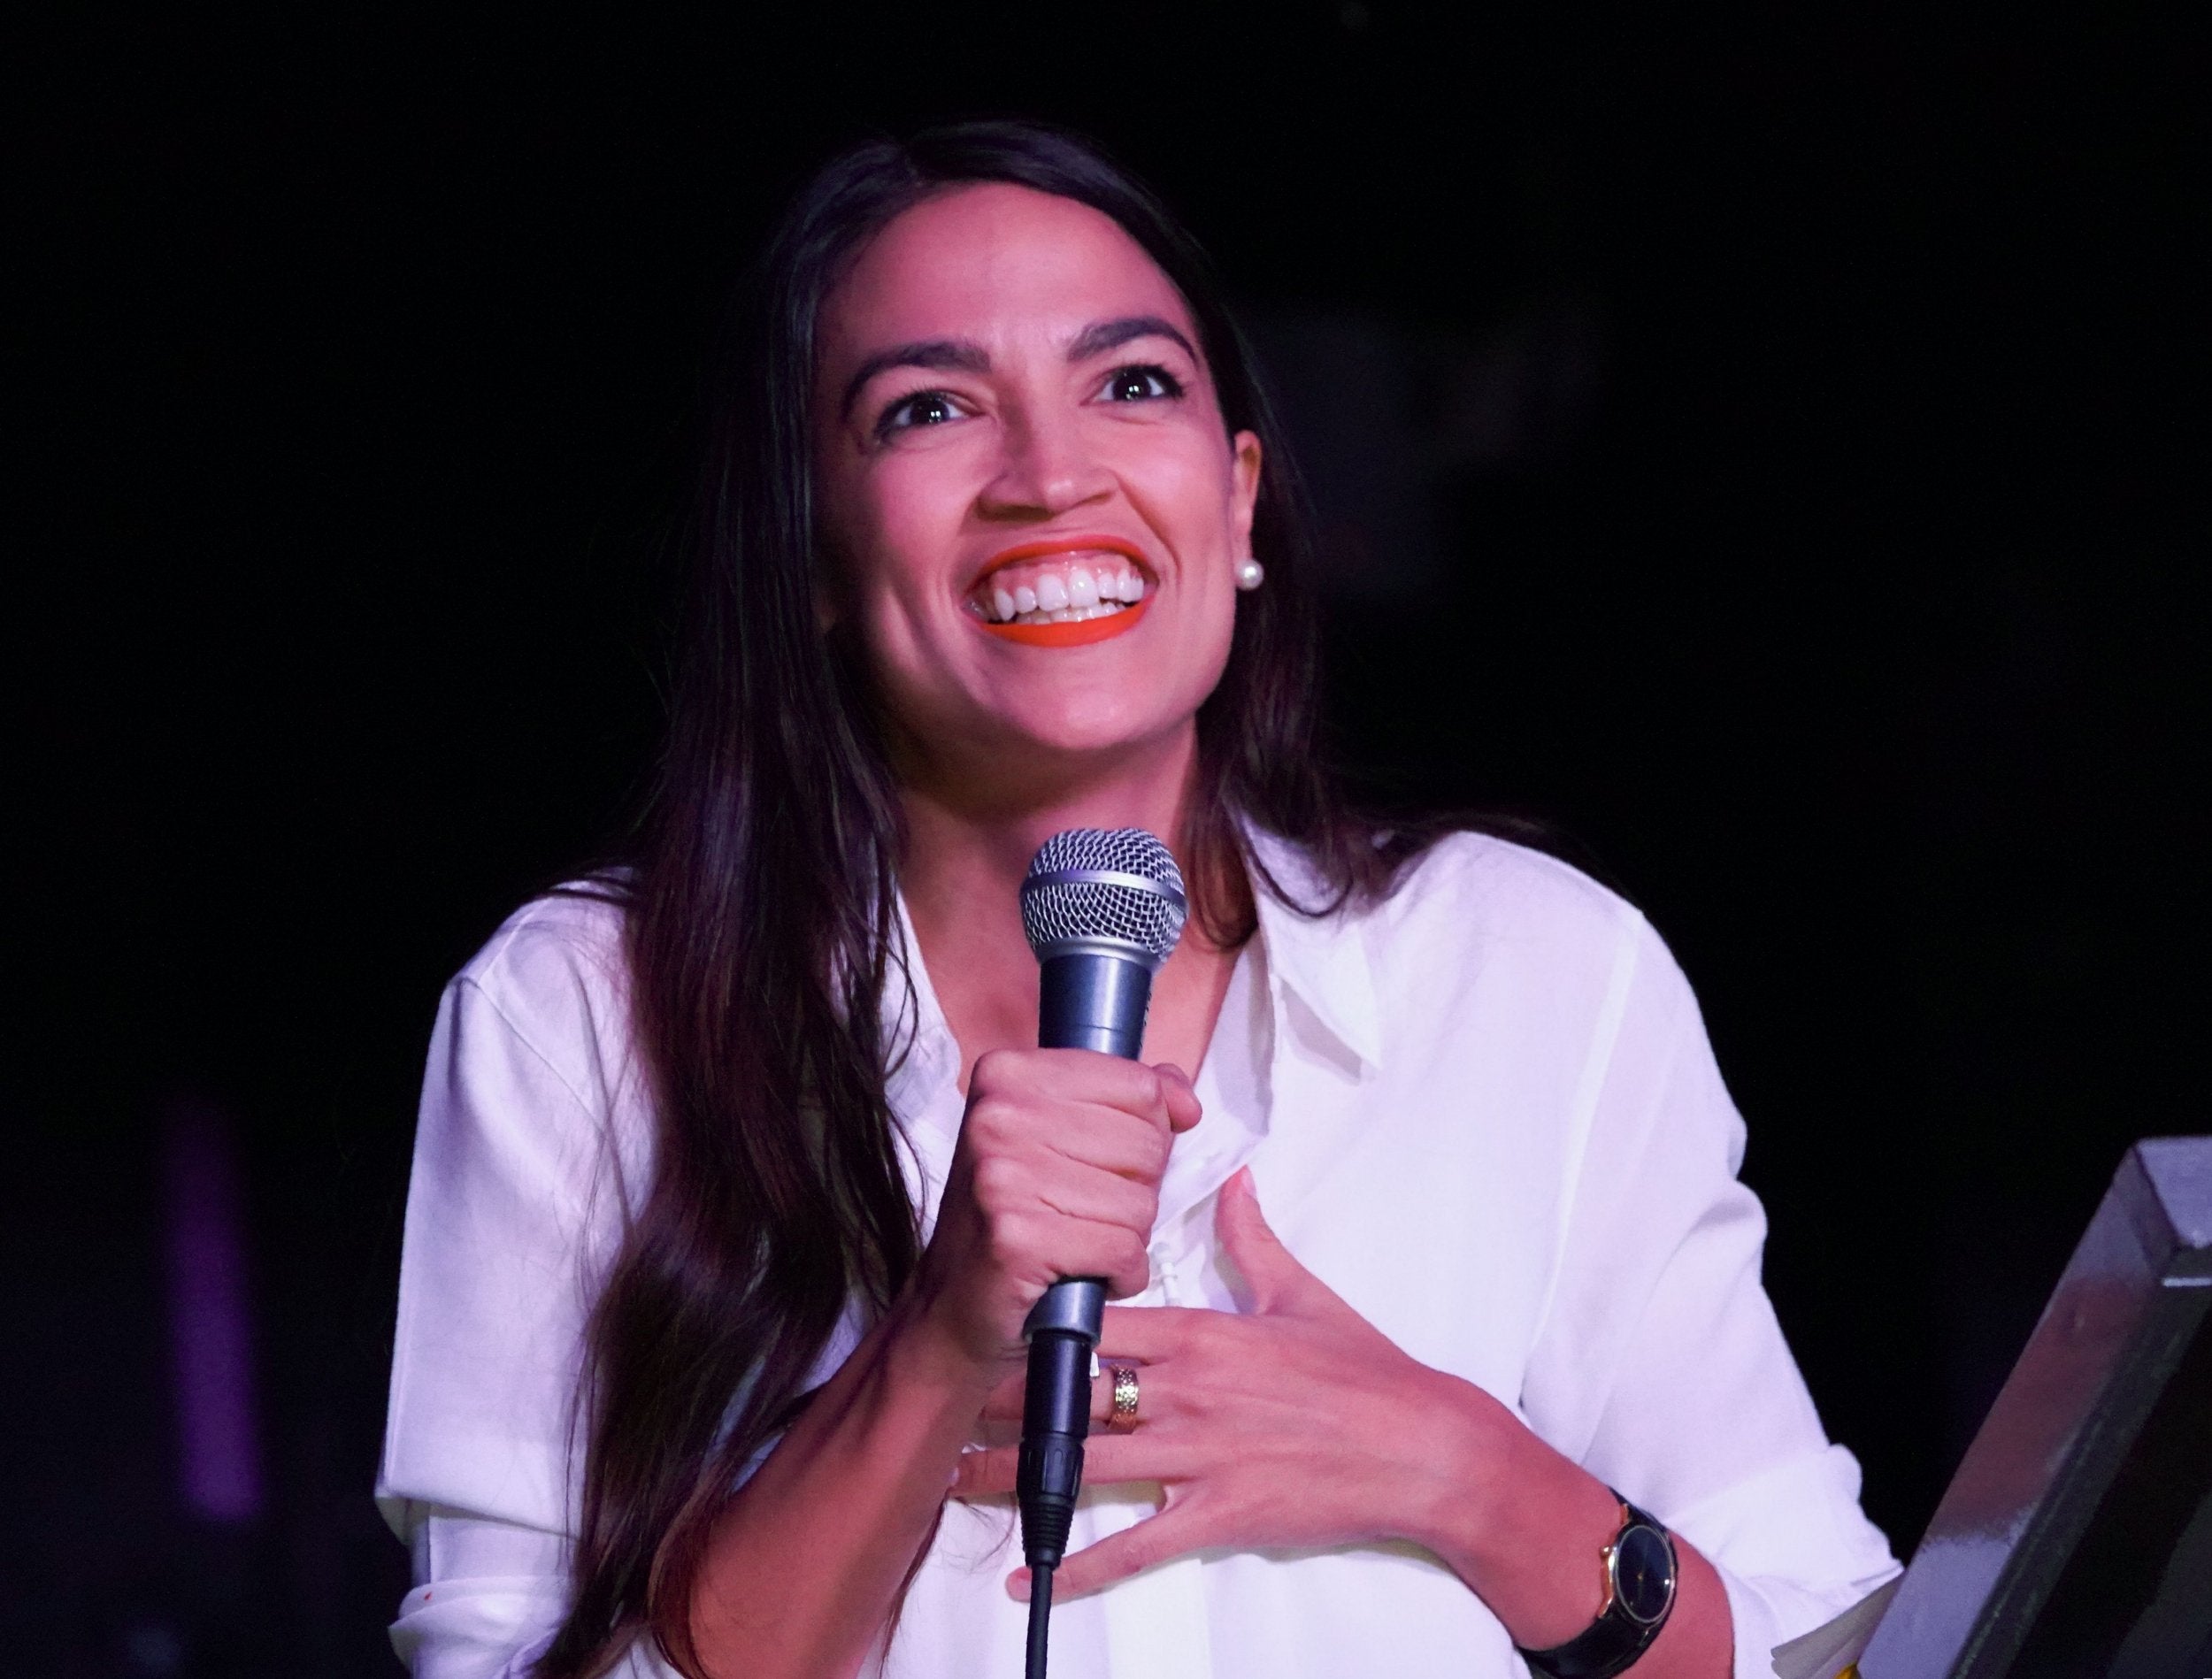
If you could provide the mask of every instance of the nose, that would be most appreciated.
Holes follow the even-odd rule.
[[[1010,416],[1002,433],[1003,449],[997,471],[978,495],[978,512],[992,519],[1048,519],[1110,494],[1114,479],[1087,446],[1079,415],[1027,407]]]

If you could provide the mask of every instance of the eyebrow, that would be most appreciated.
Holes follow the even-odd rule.
[[[1066,357],[1071,364],[1101,355],[1141,337],[1162,336],[1178,344],[1195,362],[1203,360],[1187,338],[1170,322],[1157,316],[1146,315],[1122,318],[1094,324],[1079,334],[1069,346]]]
[[[863,389],[879,374],[898,367],[987,373],[992,366],[987,353],[972,341],[940,339],[915,341],[875,353],[864,359],[847,383],[841,405],[841,414],[849,417]],[[1071,364],[1109,352],[1141,337],[1164,337],[1179,345],[1194,362],[1202,360],[1187,335],[1163,317],[1148,315],[1126,317],[1092,324],[1072,339],[1065,356]]]

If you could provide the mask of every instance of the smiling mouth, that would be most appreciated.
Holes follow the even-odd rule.
[[[1034,625],[1083,621],[1110,616],[1142,602],[1148,589],[1143,570],[1126,556],[1109,549],[1081,549],[1010,560],[989,571],[970,591],[969,606],[987,623]]]
[[[1003,639],[1031,645],[1072,646],[1103,640],[1133,626],[1141,616],[1151,585],[1141,563],[1118,542],[1110,545],[1077,538],[1066,543],[1019,548],[1001,556],[971,586],[965,604],[980,626]]]

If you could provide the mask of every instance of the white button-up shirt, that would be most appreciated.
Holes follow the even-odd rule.
[[[1763,1213],[1736,1177],[1744,1141],[1686,981],[1638,913],[1563,864],[1471,834],[1444,841],[1382,905],[1312,921],[1260,894],[1260,934],[1240,957],[1197,1085],[1205,1117],[1177,1140],[1163,1185],[1145,1303],[1238,1309],[1219,1268],[1212,1223],[1217,1189],[1248,1162],[1270,1223],[1298,1259],[1414,1358],[1481,1385],[1548,1442],[1692,1541],[1721,1571],[1735,1622],[1739,1679],[1769,1675],[1771,1646],[1828,1620],[1897,1572],[1886,1544],[1857,1507],[1858,1466],[1824,1435],[1759,1281]],[[560,897],[526,906],[447,991],[431,1050],[406,1223],[390,1406],[378,1497],[413,1552],[416,1578],[393,1635],[419,1679],[520,1679],[562,1617],[582,1453],[571,1424],[586,1314],[651,1167],[651,1126],[626,1016],[618,910]],[[1054,1679],[1480,1679],[1525,1671],[1501,1623],[1455,1575],[1409,1543],[1314,1551],[1202,1552],[1054,1609]],[[1003,1588],[1021,1557],[1010,1500],[949,1506],[878,1670],[885,1679],[1018,1679],[1025,1611]],[[912,1046],[888,1085],[927,1230],[963,1118],[956,1047],[917,956]],[[1071,1551],[1151,1514],[1158,1489],[1111,1484],[1085,1491]],[[1308,878],[1294,852],[1260,840],[1279,878]],[[849,1321],[816,1374],[826,1377],[858,1338]],[[659,1679],[669,1671],[643,1648],[619,1671]]]

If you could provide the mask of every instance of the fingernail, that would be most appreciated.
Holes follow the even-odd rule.
[[[1025,1568],[1016,1570],[1008,1576],[1006,1583],[1010,1596],[1018,1602],[1026,1602],[1030,1595],[1030,1571]]]

